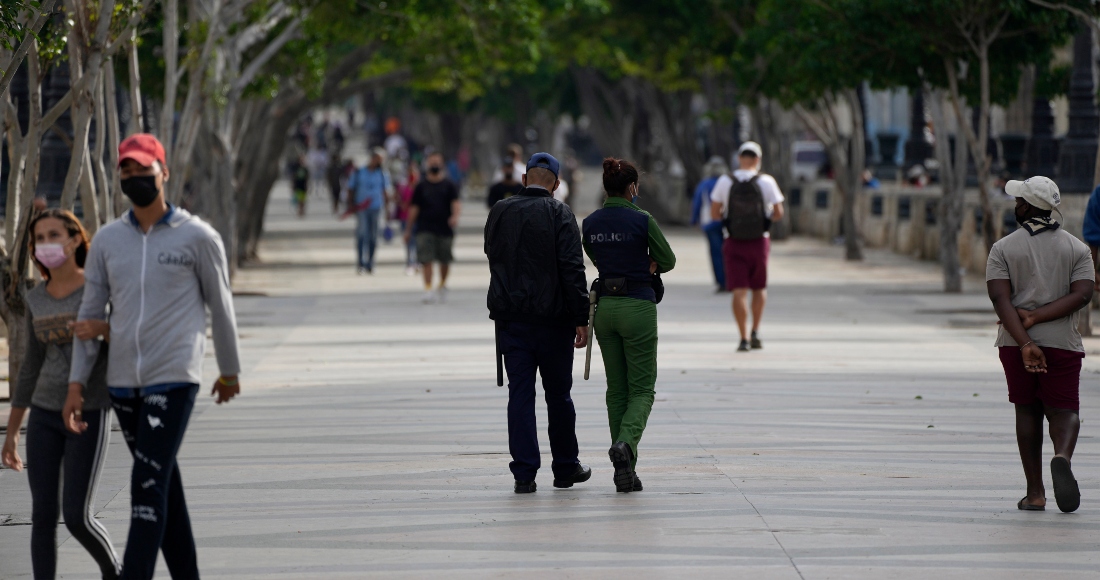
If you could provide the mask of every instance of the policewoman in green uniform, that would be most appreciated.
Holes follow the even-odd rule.
[[[599,300],[594,318],[594,328],[605,366],[607,378],[606,399],[612,445],[608,453],[615,468],[614,481],[618,492],[641,491],[642,485],[635,473],[638,446],[653,405],[657,367],[657,295],[653,275],[670,271],[675,265],[675,256],[653,217],[637,206],[639,173],[630,162],[607,157],[604,161],[603,185],[608,197],[604,206],[586,218],[582,226],[583,247],[599,271]]]

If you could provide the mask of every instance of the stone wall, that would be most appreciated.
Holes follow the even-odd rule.
[[[937,206],[942,191],[937,187],[917,188],[904,186],[888,185],[880,189],[863,191],[857,204],[857,216],[866,248],[890,248],[894,252],[925,260],[939,261],[939,236]],[[793,233],[831,240],[841,237],[841,200],[833,181],[822,180],[802,183],[787,192],[789,225]],[[970,273],[984,273],[987,254],[978,231],[982,214],[977,189],[966,190],[963,221],[959,239],[960,262]],[[1083,218],[1089,195],[1066,194],[1059,208],[1065,229],[1080,238]],[[1014,199],[1001,193],[994,202],[994,225],[998,238],[1012,231],[1016,225],[1013,215]]]

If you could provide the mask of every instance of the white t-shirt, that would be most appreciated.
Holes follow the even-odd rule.
[[[526,164],[518,161],[513,162],[513,173],[515,181],[522,183],[522,177],[526,172]],[[489,183],[494,184],[503,181],[503,171],[498,167],[494,171]]]
[[[559,181],[559,186],[552,194],[555,200],[565,203],[569,196],[570,191],[568,185],[565,181]]]
[[[407,141],[399,134],[395,133],[388,136],[385,140],[383,146],[386,151],[388,156],[392,158],[397,158],[402,150],[407,149]]]
[[[720,177],[711,191],[710,198],[712,202],[719,202],[722,206],[722,216],[726,214],[730,191],[733,185],[733,178],[739,182],[746,182],[759,173],[757,170],[747,170],[739,169],[733,172],[733,177],[726,175]],[[782,203],[785,199],[775,179],[771,175],[763,174],[757,179],[756,183],[761,191],[764,200],[766,217],[771,218],[776,204]]]

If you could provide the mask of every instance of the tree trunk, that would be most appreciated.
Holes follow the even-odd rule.
[[[962,268],[959,257],[958,234],[963,217],[965,184],[968,154],[968,149],[957,145],[953,158],[946,133],[947,122],[943,104],[945,96],[942,90],[929,91],[927,100],[934,125],[940,132],[936,135],[935,154],[939,167],[942,197],[939,207],[939,251],[944,280],[944,291],[948,293],[960,293],[963,288]],[[957,123],[962,123],[966,120],[956,118]],[[983,221],[990,220],[986,216]]]
[[[635,159],[635,152],[631,146],[633,139],[633,118],[631,114],[632,106],[623,97],[621,88],[610,84],[597,71],[587,68],[574,68],[573,73],[582,110],[589,121],[588,131],[593,138],[603,155]]]

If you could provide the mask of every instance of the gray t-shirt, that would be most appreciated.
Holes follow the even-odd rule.
[[[987,264],[986,280],[1010,279],[1012,287],[1011,301],[1015,307],[1033,310],[1070,294],[1070,283],[1081,280],[1094,280],[1094,269],[1089,248],[1076,237],[1060,228],[1032,235],[1022,227],[996,242],[990,252]],[[1080,352],[1085,352],[1078,328],[1080,309],[1069,316],[1033,326],[1027,333],[1038,346]],[[999,330],[995,346],[1018,346],[1002,325]]]
[[[61,299],[54,298],[46,290],[46,283],[41,283],[29,291],[26,298],[27,309],[26,322],[27,349],[12,398],[12,407],[25,408],[32,404],[45,410],[62,411],[67,396],[73,344],[73,333],[68,324],[76,320],[84,292],[83,287]],[[95,410],[108,408],[110,404],[106,382],[107,358],[107,348],[102,348],[84,390],[84,409]]]

